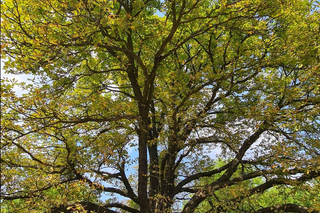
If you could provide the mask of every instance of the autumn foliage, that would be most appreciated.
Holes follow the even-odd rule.
[[[6,0],[1,2],[1,49],[5,72],[13,74],[29,74],[34,78],[23,84],[3,77],[1,85],[1,204],[4,212],[151,212],[320,212],[320,174],[320,54],[319,1],[305,0],[96,0]],[[14,92],[19,86],[26,92],[21,95]]]

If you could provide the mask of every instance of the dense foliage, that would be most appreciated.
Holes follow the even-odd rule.
[[[318,2],[310,0],[79,0],[6,0],[1,2],[2,55],[6,72],[13,74],[31,74],[34,78],[26,84],[2,78],[1,95],[1,203],[10,212],[79,212],[83,211],[110,212],[261,212],[320,212],[319,200],[320,152],[320,57],[319,50],[320,38]],[[22,87],[26,94],[17,95],[14,91],[17,86]]]

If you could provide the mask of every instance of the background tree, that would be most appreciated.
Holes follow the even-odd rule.
[[[260,193],[250,196],[246,196],[246,193],[252,188],[262,185],[266,182],[263,177],[258,177],[241,182],[231,187],[215,191],[214,196],[208,198],[198,206],[195,212],[236,212],[249,212],[255,209],[259,212],[264,212],[268,213],[273,212],[280,212],[285,208],[290,212],[319,212],[315,210],[309,210],[310,207],[314,209],[319,209],[320,200],[319,179],[317,180],[309,181],[295,186],[289,185],[276,185],[264,191],[264,193]],[[196,185],[207,185],[221,177],[221,174],[215,174],[214,176],[201,179]],[[239,167],[234,175],[240,178],[244,171],[247,173],[256,171],[256,168],[252,167]],[[214,167],[216,169],[227,163],[222,160],[218,160]]]
[[[150,0],[84,0],[80,1],[68,0],[37,1],[31,0],[8,0],[2,2],[2,49],[6,72],[31,74],[35,77],[30,84],[19,84],[28,93],[17,97],[12,90],[16,82],[2,80],[1,159],[1,201],[7,205],[13,200],[28,200],[21,205],[22,212],[32,207],[36,212],[43,203],[54,211],[69,211],[74,206],[98,212],[169,212],[173,211],[194,212],[202,203],[211,198],[219,191],[238,194],[240,186],[243,194],[235,199],[242,201],[257,196],[278,185],[296,186],[319,180],[320,133],[319,58],[319,15],[317,1],[297,0],[239,0],[235,1],[189,0],[154,1]],[[73,191],[82,184],[92,190],[112,196],[106,202],[75,200],[73,204],[60,202],[49,196],[45,199],[39,199],[51,190],[62,186]],[[283,211],[319,211],[319,206],[302,207],[298,205],[269,203],[265,206],[257,205],[249,206],[245,211],[273,208]],[[224,163],[218,167],[214,167],[215,162],[210,153],[214,150],[219,150]],[[216,176],[220,177],[203,185],[196,184],[204,178]],[[222,206],[233,205],[228,198],[219,199]],[[255,184],[246,183],[260,177],[265,181]],[[138,158],[133,157],[131,149],[137,149]],[[122,197],[131,201],[125,203]]]

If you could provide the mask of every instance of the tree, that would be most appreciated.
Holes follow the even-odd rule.
[[[1,108],[2,112],[1,165],[2,177],[1,202],[10,205],[11,200],[24,200],[21,212],[31,208],[40,211],[34,203],[44,202],[52,212],[69,210],[76,205],[88,211],[105,212],[193,212],[205,201],[224,191],[235,192],[248,181],[261,177],[264,181],[256,185],[246,186],[236,202],[262,194],[274,186],[289,185],[293,187],[313,181],[319,181],[320,156],[319,35],[319,15],[317,1],[297,0],[238,0],[234,1],[192,0],[120,0],[116,1],[96,0],[55,0],[49,1],[7,0],[2,2],[2,50],[6,72],[16,74],[33,74],[32,83],[19,84],[27,93],[21,96],[14,95],[14,87],[19,83],[3,79]],[[72,203],[62,203],[53,199],[39,199],[49,191],[63,186],[67,189],[83,185],[95,191],[109,195],[107,202],[76,200]],[[305,207],[294,204],[276,206],[272,203],[267,208],[277,208],[283,211],[319,211],[319,207]],[[211,151],[220,151],[220,156],[225,163],[215,168]],[[220,177],[203,185],[197,185],[201,180],[216,175]],[[230,205],[231,197],[224,197],[222,205]],[[246,210],[259,213],[260,205]],[[131,149],[136,149],[137,157],[130,156],[136,152]],[[237,172],[242,167],[242,174]]]
[[[8,201],[2,203],[1,208],[1,212],[5,213],[18,212],[34,211],[35,209],[39,212],[45,212],[52,207],[52,212],[60,212],[65,210],[65,206],[69,206],[70,210],[75,209],[82,210],[83,208],[81,204],[95,203],[100,204],[98,191],[92,189],[81,182],[75,182],[71,184],[61,184],[57,186],[44,191],[41,195],[32,199],[16,199]]]
[[[287,211],[302,212],[318,212],[315,210],[309,210],[308,208],[312,207],[315,209],[319,209],[320,200],[319,181],[315,180],[300,184],[296,186],[288,185],[276,185],[264,191],[264,193],[260,193],[250,196],[244,196],[249,189],[266,183],[263,177],[256,177],[239,183],[232,187],[217,191],[213,197],[209,197],[197,207],[196,212],[250,212],[250,210],[255,209],[260,210],[257,212],[264,212],[268,213],[273,212],[281,212],[281,209],[287,208]],[[221,174],[216,174],[211,177],[203,178],[198,184],[203,185],[207,185],[221,177]],[[238,177],[242,176],[243,170],[248,170],[247,173],[257,171],[254,167],[248,168],[240,167],[234,175]],[[218,168],[226,163],[225,161],[217,161],[214,168]],[[300,210],[296,209],[300,208]]]

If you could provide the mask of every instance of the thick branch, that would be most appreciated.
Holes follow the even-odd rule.
[[[50,212],[53,213],[58,213],[63,212],[68,213],[75,212],[72,210],[76,208],[76,206],[80,205],[88,212],[95,211],[93,212],[100,213],[116,213],[118,212],[109,209],[102,205],[100,205],[90,202],[80,202],[78,203],[68,203],[65,205],[61,205],[57,207],[52,208]]]
[[[294,204],[282,204],[280,205],[269,207],[264,208],[254,212],[255,213],[274,213],[282,211],[284,212],[288,212],[305,213],[319,213],[319,211],[313,210],[309,208],[302,206],[301,206]]]

